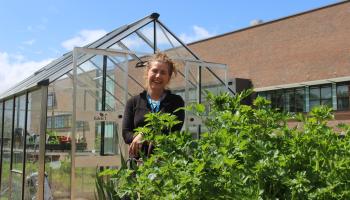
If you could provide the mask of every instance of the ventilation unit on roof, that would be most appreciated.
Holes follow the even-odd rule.
[[[259,19],[254,19],[256,20],[252,20],[250,23],[251,26],[255,26],[263,23],[263,20]]]

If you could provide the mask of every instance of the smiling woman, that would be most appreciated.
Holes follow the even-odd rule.
[[[129,144],[129,157],[140,158],[139,152],[144,153],[149,156],[152,148],[148,143],[143,141],[142,133],[134,134],[134,129],[145,125],[145,114],[152,112],[170,113],[176,115],[178,119],[182,122],[174,127],[173,130],[177,131],[181,130],[184,119],[184,110],[176,111],[176,109],[184,106],[184,102],[181,96],[172,94],[170,90],[166,89],[173,75],[176,75],[177,71],[174,63],[165,53],[156,53],[149,61],[145,63],[146,67],[146,90],[128,100],[124,113],[123,124],[123,136],[125,143]]]

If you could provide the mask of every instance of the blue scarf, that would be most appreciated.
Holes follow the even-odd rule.
[[[163,95],[159,98],[158,102],[157,100],[153,100],[149,94],[147,94],[147,99],[148,103],[151,108],[151,113],[152,111],[154,113],[159,112],[160,108],[160,102],[165,98],[166,94],[164,92]]]
[[[159,112],[160,108],[160,100],[156,101],[158,100],[155,100],[151,99],[150,95],[147,95],[147,99],[149,104],[151,108],[151,112],[154,113]]]

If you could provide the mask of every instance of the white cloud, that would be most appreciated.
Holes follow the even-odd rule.
[[[0,83],[1,81],[0,88],[0,94],[4,92],[8,89],[13,86],[17,83],[23,80],[31,75],[36,71],[43,67],[52,61],[54,59],[46,59],[39,61],[35,61],[25,60],[25,58],[21,55],[11,55],[5,52],[0,52]]]
[[[100,29],[98,30],[83,30],[78,33],[78,35],[63,42],[61,44],[64,48],[68,50],[72,50],[75,47],[81,47],[86,45],[90,43],[95,41],[100,38],[106,34],[107,34],[107,31]]]
[[[215,35],[215,33],[210,33],[209,31],[202,27],[195,25],[193,27],[193,31],[194,33],[189,35],[189,34],[184,33],[180,34],[180,38],[183,42],[188,43],[199,40],[211,37]]]

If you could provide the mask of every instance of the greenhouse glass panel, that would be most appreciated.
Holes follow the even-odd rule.
[[[128,91],[128,67],[129,61],[132,57],[122,53],[101,52],[99,49],[94,55],[94,49],[84,49],[74,54],[74,58],[88,57],[90,59],[80,62],[78,58],[73,73],[73,80],[74,84],[73,99],[75,101],[73,111],[76,115],[72,117],[75,122],[75,129],[72,138],[75,139],[75,164],[74,185],[76,189],[75,194],[76,198],[84,198],[91,195],[91,191],[85,189],[95,185],[84,185],[79,183],[94,183],[95,175],[91,176],[89,171],[97,166],[104,167],[109,167],[118,165],[119,153],[119,136],[121,136],[121,119],[126,101],[132,95]],[[85,133],[82,135],[81,124],[89,125],[88,128],[84,128]],[[81,148],[82,141],[86,144],[83,150]],[[78,176],[78,173],[84,177]],[[83,174],[88,171],[87,175]]]
[[[15,98],[15,114],[13,140],[13,148],[12,155],[13,153],[12,163],[11,178],[12,184],[11,197],[15,199],[17,199],[21,198],[22,190],[22,186],[23,164],[24,151],[25,125],[25,113],[26,97],[27,96],[23,95],[22,96]]]
[[[156,23],[156,35],[157,41],[156,39],[157,47],[159,50],[160,51],[166,51],[170,50],[173,51],[176,49],[183,48],[183,47],[179,41],[170,33],[168,32],[164,26],[158,23]],[[182,50],[180,51],[184,52],[186,52],[188,51]],[[177,56],[180,56],[179,52]],[[192,58],[194,57],[189,57]]]
[[[11,191],[10,184],[10,168],[11,150],[12,136],[13,114],[13,99],[11,99],[4,102],[5,106],[4,112],[3,135],[2,141],[3,143],[2,161],[1,192],[1,198],[10,198]]]
[[[36,196],[38,188],[33,180],[36,180],[38,176],[39,162],[38,163],[39,147],[39,134],[40,130],[39,126],[40,124],[41,108],[40,110],[41,102],[41,96],[40,89],[32,92],[28,93],[28,97],[27,120],[27,127],[26,131],[27,137],[26,136],[25,165],[25,172],[24,199],[31,199]]]
[[[80,199],[89,200],[95,200],[94,194],[96,190],[96,185],[95,181],[96,177],[96,168],[94,167],[79,167],[75,169],[76,184],[76,197],[79,197]]]
[[[70,154],[71,148],[71,143],[72,115],[72,90],[73,92],[71,73],[66,74],[50,84],[48,88],[47,109],[46,147],[45,156],[45,168],[46,178],[51,188],[44,188],[51,191],[47,192],[52,195],[54,199],[62,199],[70,197],[71,169],[71,158]]]

